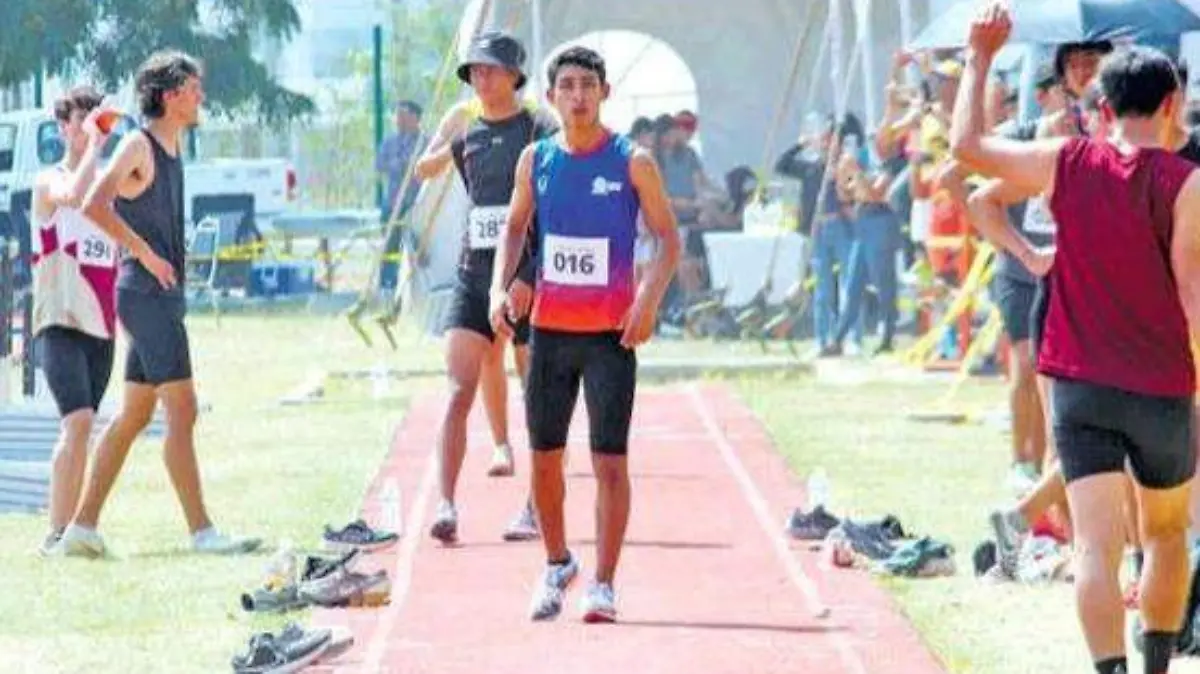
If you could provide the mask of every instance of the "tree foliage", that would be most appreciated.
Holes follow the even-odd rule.
[[[272,41],[286,42],[301,26],[293,0],[5,0],[4,21],[0,21],[0,86],[28,80],[43,66],[48,75],[62,73],[70,66],[90,72],[107,88],[114,89],[130,78],[149,53],[166,48],[179,49],[202,59],[209,107],[218,114],[251,113],[267,124],[303,116],[314,111],[311,99],[282,87],[256,54],[256,49]]]

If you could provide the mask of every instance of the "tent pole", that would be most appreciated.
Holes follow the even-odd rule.
[[[868,130],[875,129],[877,122],[875,62],[876,53],[874,46],[872,20],[872,15],[873,4],[872,0],[857,0],[855,8],[858,16],[858,25],[864,52],[861,58],[863,95],[865,109],[864,122]]]
[[[829,0],[830,49],[831,57],[831,89],[834,94],[834,113],[836,121],[840,124],[845,114],[846,102],[837,96],[841,84],[845,83],[842,60],[844,27],[841,8],[842,0]]]
[[[900,20],[900,26],[902,43],[905,47],[910,44],[913,38],[912,0],[899,0]],[[911,65],[905,68],[905,80],[907,85],[912,86],[916,83],[914,69]]]
[[[531,6],[531,13],[532,53],[533,83],[536,89],[536,94],[539,104],[546,89],[544,81],[544,55],[542,15],[541,10],[541,0],[530,0]]]

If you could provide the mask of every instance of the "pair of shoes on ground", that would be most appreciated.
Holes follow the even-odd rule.
[[[530,608],[530,618],[535,621],[546,621],[555,619],[562,613],[567,591],[580,574],[581,566],[576,556],[568,551],[568,558],[562,562],[548,564],[536,582]],[[615,602],[615,593],[611,583],[592,581],[580,603],[581,618],[586,623],[611,623],[617,620],[617,612]]]
[[[103,538],[96,529],[75,524],[71,524],[60,533],[52,531],[40,547],[39,552],[45,556],[65,556],[98,559],[108,557],[110,552]],[[220,531],[214,527],[210,526],[193,534],[191,538],[191,549],[200,554],[229,555],[249,554],[258,550],[262,544],[262,538],[235,536]]]
[[[320,660],[332,660],[348,650],[353,644],[353,637],[348,634],[336,634],[328,628],[305,628],[295,623],[291,623],[278,633],[258,633],[250,638],[245,652],[234,656],[231,661],[233,672],[237,674],[282,674],[300,671]]]
[[[456,543],[458,539],[458,514],[457,509],[452,503],[443,500],[439,503],[430,532],[431,537],[447,545]],[[502,535],[503,540],[510,542],[519,542],[535,540],[540,537],[540,530],[531,504],[527,502],[519,513],[508,525]]]
[[[290,551],[283,551],[276,556],[262,586],[249,593],[244,593],[240,599],[244,610],[258,612],[283,612],[315,605],[328,608],[341,607],[382,606],[390,600],[390,581],[385,570],[363,573],[355,569],[355,563],[362,553],[357,549],[334,557],[315,555],[299,555]]]

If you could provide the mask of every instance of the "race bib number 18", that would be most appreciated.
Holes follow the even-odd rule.
[[[471,250],[485,250],[497,248],[500,235],[507,221],[508,210],[507,206],[473,207],[470,212],[468,226],[469,230],[468,239],[468,244]]]
[[[560,285],[581,286],[607,286],[609,279],[609,240],[605,238],[593,238],[569,237],[547,234],[544,241],[545,247],[543,254],[543,279]]]

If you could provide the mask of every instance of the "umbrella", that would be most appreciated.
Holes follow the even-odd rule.
[[[1012,0],[1013,32],[1010,41],[1014,43],[1055,44],[1104,40],[1118,42],[1161,43],[1166,37],[1176,38],[1183,33],[1200,30],[1200,16],[1178,0]],[[979,0],[964,0],[951,7],[927,26],[908,47],[912,49],[964,48],[970,24],[980,4]]]

